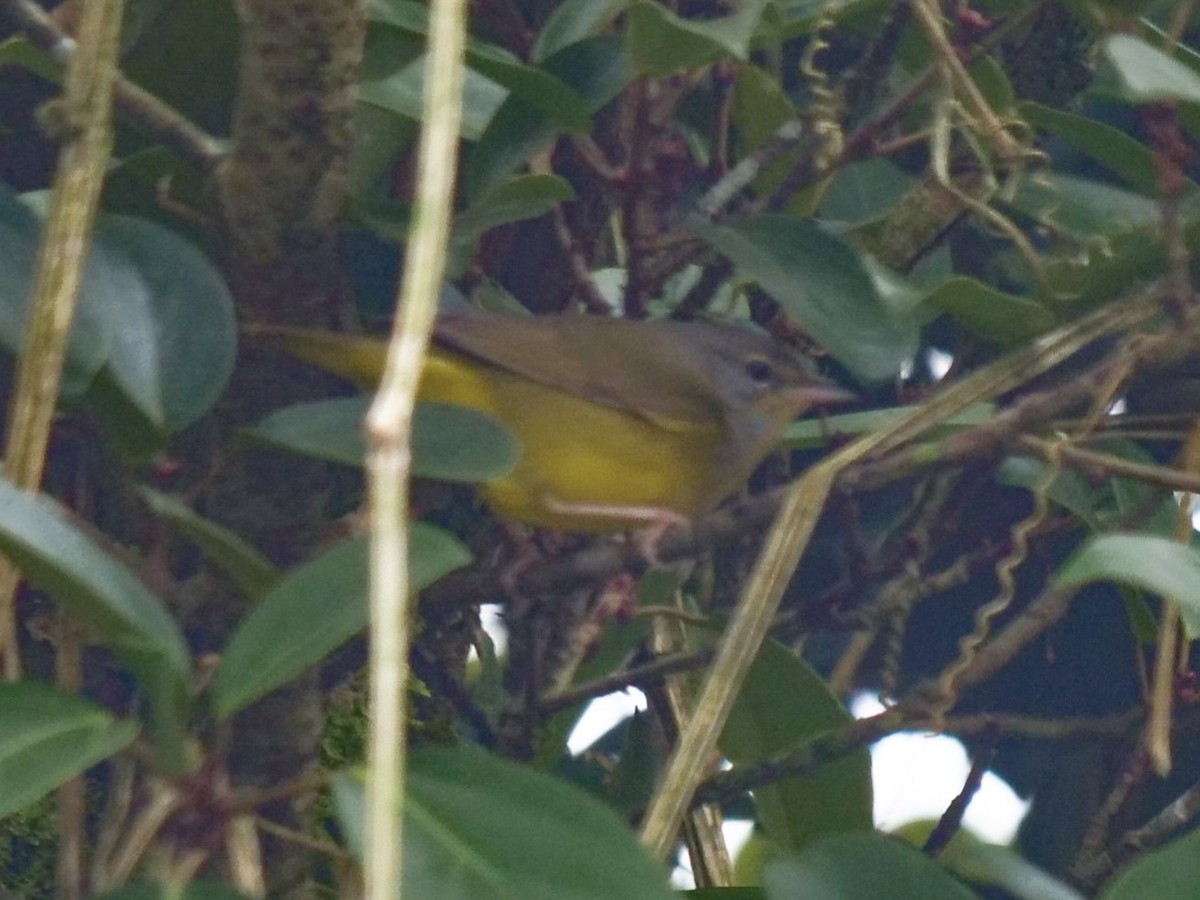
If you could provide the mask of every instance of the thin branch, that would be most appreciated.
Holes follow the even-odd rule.
[[[41,485],[52,421],[56,412],[70,328],[73,321],[112,143],[112,96],[117,67],[123,0],[97,0],[84,6],[81,22],[81,41],[68,66],[63,96],[58,105],[64,140],[39,251],[22,352],[18,363],[2,472],[13,484],[34,493]],[[7,679],[19,678],[21,666],[16,638],[14,596],[21,574],[7,558],[0,560],[0,654]]]
[[[371,710],[364,870],[366,899],[394,900],[403,883],[401,854],[406,748],[410,595],[408,512],[412,424],[418,384],[433,325],[446,260],[461,118],[466,11],[464,0],[435,0],[430,10],[429,63],[424,100],[424,118],[418,158],[417,195],[398,312],[380,389],[367,415],[369,489],[372,520],[370,590],[370,694]]]
[[[173,150],[202,172],[211,172],[223,157],[224,144],[195,125],[187,117],[134,83],[117,74],[113,99],[117,110],[124,120],[153,139]],[[61,28],[43,9],[31,0],[1,0],[0,11],[22,30],[28,38],[63,63],[69,63],[76,52],[76,40]]]

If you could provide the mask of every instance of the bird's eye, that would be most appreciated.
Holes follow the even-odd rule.
[[[774,379],[774,370],[770,363],[765,360],[759,359],[750,359],[745,364],[744,371],[751,380],[760,385],[765,385],[771,383]]]

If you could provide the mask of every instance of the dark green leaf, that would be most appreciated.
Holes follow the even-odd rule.
[[[262,600],[231,636],[212,686],[213,713],[222,720],[304,671],[365,627],[368,619],[368,542],[360,537],[343,541],[328,552],[289,575]],[[434,527],[415,522],[410,528],[409,573],[411,589],[416,592],[470,561],[470,554],[453,538]]]
[[[719,746],[735,767],[756,764],[795,748],[824,731],[848,726],[854,719],[831,693],[823,679],[795,654],[773,641],[764,644],[728,719]],[[791,778],[756,788],[753,795],[759,821],[772,844],[787,851],[797,851],[835,833],[872,830],[872,784],[869,752],[863,748],[806,776]]]
[[[820,212],[823,219],[857,223],[875,220],[882,216],[914,186],[914,179],[888,159],[869,159],[840,169],[823,198]]]
[[[1046,493],[1047,498],[1076,515],[1094,529],[1097,525],[1097,498],[1095,492],[1077,472],[1069,469],[1061,469]],[[997,471],[997,478],[1000,483],[1025,488],[1032,490],[1041,484],[1047,470],[1047,464],[1041,460],[1023,456],[1013,456],[1005,459]]]
[[[248,597],[257,597],[269,590],[281,578],[281,573],[268,559],[230,530],[199,515],[193,510],[167,495],[147,487],[140,487],[139,492],[153,512],[167,521],[182,534],[191,539]]]
[[[85,536],[58,505],[44,496],[26,494],[0,478],[0,548],[14,560],[31,582],[52,594],[69,613],[88,626],[92,634],[113,649],[135,675],[151,702],[164,765],[175,770],[184,765],[180,731],[186,710],[186,688],[191,682],[191,662],[183,636],[165,608],[132,572]]]
[[[1153,152],[1149,147],[1110,125],[1072,113],[1027,101],[1020,104],[1019,112],[1030,124],[1062,139],[1104,165],[1138,191],[1151,196],[1157,193],[1158,178]]]
[[[41,236],[41,222],[38,212],[44,198],[19,197],[0,182],[0,346],[15,356],[21,349]],[[68,396],[81,394],[108,357],[111,338],[109,320],[103,316],[100,299],[108,293],[119,294],[135,285],[135,279],[119,266],[111,264],[94,252],[89,254],[78,307],[67,352],[63,391]]]
[[[984,843],[966,832],[961,832],[940,855],[941,862],[963,877],[984,885],[1000,887],[1016,900],[1084,900],[1083,895],[1023,858],[1015,851],[1007,847]]]
[[[360,102],[416,122],[422,119],[426,57],[420,52],[421,42],[394,28],[372,28],[365,52],[363,75],[358,85],[357,96]],[[477,140],[508,95],[507,91],[488,77],[468,68],[464,73],[462,121],[460,127],[461,135],[468,140]]]
[[[591,126],[590,115],[584,100],[560,79],[541,69],[526,64],[502,47],[476,40],[469,40],[465,52],[468,65],[546,115],[567,131],[588,131]],[[405,0],[372,0],[369,15],[374,23],[393,27],[415,37],[426,38],[428,30],[427,8],[422,4]]]
[[[511,471],[519,455],[519,446],[515,438],[496,420],[475,410],[444,404],[420,403],[415,413],[413,443],[413,474],[419,477],[474,483],[503,477]],[[362,430],[362,421],[371,401],[369,395],[296,404],[271,414],[257,426],[242,432],[249,439],[292,452],[352,466],[363,466],[366,448]]]
[[[790,216],[764,215],[720,226],[693,219],[691,225],[698,235],[736,265],[743,275],[753,279],[800,322],[831,354],[863,380],[876,383],[895,376],[916,351],[918,332],[912,319],[896,314],[879,296],[862,261],[848,244],[824,231],[810,221]]]
[[[451,238],[451,261],[448,265],[452,278],[463,271],[469,262],[476,242],[487,230],[509,223],[538,217],[547,214],[559,204],[575,199],[574,192],[567,181],[557,176],[532,174],[514,177],[496,186],[477,199],[456,218]]]
[[[823,900],[860,900],[885,897],[889,900],[971,900],[977,896],[960,883],[937,863],[902,841],[878,835],[840,835],[814,845],[797,857],[778,861],[767,866],[764,879],[768,900],[796,900],[800,898],[819,898]]]
[[[471,153],[467,173],[468,196],[476,198],[528,162],[533,155],[553,142],[563,129],[543,112],[519,97],[510,96],[496,113]],[[574,43],[545,60],[543,68],[560,79],[584,98],[589,112],[597,111],[619,94],[634,77],[630,61],[617,38],[601,36]]]
[[[863,434],[885,427],[899,417],[912,413],[912,407],[895,407],[833,416],[819,420],[807,420],[794,423],[788,427],[781,442],[786,449],[804,449],[827,445],[830,436]],[[935,438],[988,421],[995,414],[994,405],[984,403],[975,405],[942,423],[938,427],[927,432],[927,437]]]
[[[217,268],[195,247],[159,225],[125,216],[104,216],[97,226],[97,251],[112,259],[115,267],[122,258],[137,280],[120,294],[107,297],[104,306],[112,336],[106,371],[132,404],[167,434],[177,432],[207,412],[222,392],[233,369],[237,331],[231,295]]]
[[[45,685],[27,682],[0,683],[0,818],[26,807],[59,785],[121,750],[137,737],[137,722],[117,719],[106,711],[78,697],[60,692]]]
[[[630,0],[565,0],[555,6],[538,36],[532,55],[535,60],[541,61],[577,42],[597,35],[604,31],[629,4]]]
[[[1200,831],[1194,830],[1162,848],[1142,855],[1110,883],[1099,895],[1100,900],[1192,900],[1196,894],[1196,887],[1200,882]]]
[[[0,43],[0,64],[21,67],[54,84],[61,84],[63,73],[62,65],[52,54],[22,37],[13,37]]]
[[[626,824],[611,809],[559,780],[469,747],[412,753],[407,786],[405,838],[404,895],[425,900],[599,900],[668,900],[675,895],[666,887],[666,872],[641,848]],[[352,833],[361,828],[363,803],[361,783],[343,774],[334,781],[333,795],[351,848],[361,855],[361,837]]]
[[[1072,555],[1056,574],[1053,582],[1056,587],[1069,587],[1099,581],[1111,581],[1141,588],[1177,601],[1190,637],[1200,635],[1200,550],[1166,538],[1140,534],[1109,534],[1091,539]]]
[[[742,60],[748,59],[751,42],[766,7],[766,0],[746,0],[738,5],[734,14],[720,18],[704,20],[687,19],[650,0],[638,0],[627,11],[626,45],[639,72],[653,77],[666,76],[677,70],[705,65],[727,54]]]
[[[1056,317],[1053,312],[1034,300],[1001,292],[977,280],[963,276],[953,276],[942,281],[928,292],[922,302],[930,308],[948,314],[984,338],[1006,345],[1021,343],[1048,330],[1056,324]]]
[[[1162,217],[1160,205],[1147,197],[1100,182],[1065,176],[1044,175],[1024,181],[1010,203],[1016,209],[1084,238],[1114,235],[1153,225]]]

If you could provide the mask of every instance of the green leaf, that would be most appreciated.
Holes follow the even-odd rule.
[[[914,178],[888,159],[870,159],[841,168],[823,197],[820,211],[822,219],[854,223],[861,223],[878,220],[914,186]]]
[[[0,183],[0,327],[0,346],[15,356],[22,348],[26,324],[28,303],[32,290],[42,226],[36,203],[27,194],[23,199]],[[115,268],[91,253],[85,270],[80,300],[67,351],[63,393],[68,396],[81,394],[108,357],[111,335],[109,322],[102,314],[98,299],[107,291],[119,293],[133,286],[133,280],[121,268]]]
[[[739,155],[745,156],[768,140],[782,124],[796,116],[795,107],[778,79],[758,66],[748,64],[737,67],[730,103],[730,120],[737,130]],[[778,188],[794,164],[797,153],[786,154],[764,169],[752,184],[757,195],[766,196]]]
[[[565,0],[555,6],[538,36],[532,54],[533,60],[542,61],[573,44],[601,33],[628,7],[630,0]]]
[[[1053,580],[1054,587],[1066,588],[1098,581],[1112,581],[1145,589],[1177,602],[1190,638],[1200,635],[1200,550],[1165,538],[1140,534],[1109,534],[1089,540],[1072,555],[1056,574]]]
[[[1098,89],[1110,91],[1121,99],[1133,104],[1142,104],[1177,101],[1200,103],[1200,77],[1187,66],[1140,39],[1129,34],[1113,34],[1100,43],[1099,57],[1106,65],[1098,79]]]
[[[182,534],[190,539],[249,597],[258,597],[280,581],[281,573],[267,558],[233,532],[202,516],[173,498],[143,485],[138,491],[153,513],[167,521]]]
[[[420,403],[415,411],[413,442],[413,474],[418,477],[474,483],[503,477],[511,472],[519,455],[519,444],[503,425],[490,416],[472,409],[444,404]],[[296,404],[273,413],[256,426],[242,431],[245,437],[283,450],[347,465],[363,466],[366,449],[361,424],[372,399],[366,395]]]
[[[105,368],[116,386],[147,419],[167,434],[175,433],[207,413],[222,392],[233,370],[237,332],[231,295],[217,268],[195,247],[161,226],[144,220],[112,215],[101,218],[96,232],[98,252],[111,259],[114,267],[124,264],[135,278],[120,294],[112,293],[104,299],[104,310],[110,321],[111,347]]]
[[[0,818],[26,807],[59,785],[118,752],[135,740],[139,730],[136,722],[117,719],[103,709],[78,697],[60,692],[46,685],[26,681],[0,684]]]
[[[532,156],[552,143],[563,129],[543,112],[520,97],[510,96],[491,119],[470,155],[466,179],[468,196],[476,198],[528,162]],[[584,98],[589,112],[596,112],[619,94],[634,77],[631,63],[617,38],[601,36],[572,44],[546,60],[543,68],[563,81]]]
[[[735,768],[755,764],[797,747],[822,732],[852,724],[853,719],[823,681],[803,660],[773,640],[763,645],[728,719],[719,746]],[[789,851],[800,850],[835,833],[872,830],[872,788],[869,750],[864,748],[825,766],[809,776],[790,778],[754,789],[753,795],[759,821],[773,845]]]
[[[61,84],[63,76],[63,66],[52,54],[22,37],[13,37],[0,43],[0,64],[8,66],[19,66],[54,84]]]
[[[393,29],[372,28],[365,52],[363,74],[356,89],[359,102],[415,122],[422,121],[426,58],[423,54],[411,55],[411,50],[420,46],[414,39]],[[464,72],[463,109],[460,133],[467,140],[478,140],[485,128],[508,96],[508,92],[489,78],[467,67]]]
[[[750,45],[767,4],[765,0],[743,0],[732,15],[710,20],[695,20],[683,18],[665,7],[649,0],[640,0],[630,7],[627,14],[626,45],[639,73],[655,77],[662,77],[681,69],[703,66],[729,54],[743,61],[749,57]]]
[[[1145,900],[1150,897],[1156,900],[1193,900],[1196,894],[1196,887],[1200,882],[1200,831],[1194,830],[1162,848],[1139,856],[1136,861],[1118,875],[1099,895],[1100,900]]]
[[[1152,197],[1157,193],[1158,178],[1153,151],[1145,145],[1110,125],[1077,114],[1027,101],[1019,104],[1019,113],[1029,124],[1063,140],[1102,164],[1137,190]]]
[[[465,51],[466,60],[471,70],[475,70],[545,114],[564,129],[585,132],[591,129],[590,114],[584,100],[564,82],[546,71],[524,63],[510,52],[496,45],[469,38]],[[425,5],[407,0],[372,0],[368,15],[375,24],[396,28],[410,36],[426,39],[428,35],[428,14]]]
[[[956,275],[941,281],[926,294],[922,301],[923,305],[949,315],[980,336],[1007,346],[1022,343],[1052,328],[1058,319],[1053,312],[1034,300],[1001,292],[973,278]]]
[[[1046,493],[1047,498],[1076,515],[1093,529],[1098,527],[1096,493],[1076,471],[1069,469],[1061,469]],[[997,470],[997,479],[1000,483],[1025,488],[1032,490],[1043,481],[1048,465],[1041,460],[1026,456],[1012,456],[1005,459]]]
[[[328,552],[285,577],[241,623],[230,638],[212,686],[213,713],[222,720],[303,672],[365,627],[368,620],[368,541],[363,537],[340,542]],[[416,523],[410,526],[409,573],[411,590],[417,592],[449,572],[470,562],[470,553],[449,535],[431,526]]]
[[[164,765],[176,771],[184,766],[181,735],[187,706],[186,689],[191,680],[191,661],[182,634],[163,605],[132,572],[86,537],[69,519],[68,514],[46,496],[23,493],[6,480],[0,479],[0,548],[11,557],[32,583],[52,594],[67,611],[83,623],[127,665],[150,700]]]
[[[425,900],[464,900],[484,897],[494,900],[668,900],[675,895],[667,887],[667,872],[642,849],[625,823],[611,809],[562,781],[469,747],[416,751],[411,756],[405,805],[405,836],[404,895]],[[358,780],[342,774],[333,781],[333,796],[351,848],[360,856],[363,789]]]
[[[897,315],[877,294],[869,272],[851,246],[806,220],[782,215],[762,215],[718,227],[695,218],[690,223],[696,234],[735,264],[743,275],[753,279],[842,363],[864,381],[880,382],[895,376],[916,351],[918,334],[915,323],[908,317]]]
[[[451,262],[449,266],[452,274],[463,272],[470,260],[470,255],[477,240],[488,230],[509,223],[539,217],[552,211],[557,205],[574,199],[575,195],[569,183],[563,178],[553,175],[530,174],[511,178],[494,187],[475,200],[455,219],[451,240]]]
[[[984,885],[1000,887],[1015,900],[1084,900],[1083,895],[1028,861],[1008,847],[985,843],[975,838],[968,832],[960,832],[939,857],[943,864],[963,877]],[[959,837],[969,838],[962,841]]]
[[[1158,203],[1139,194],[1089,179],[1044,175],[1024,180],[1010,202],[1011,206],[1041,221],[1051,222],[1056,226],[1081,237],[1109,236],[1155,226],[1161,217],[1161,208]]]
[[[874,835],[838,835],[812,846],[799,856],[767,864],[764,879],[768,900],[794,900],[798,898],[819,898],[823,900],[860,900],[877,897],[892,900],[970,900],[978,896],[965,887],[937,863],[902,841]]]
[[[785,432],[781,444],[786,449],[806,449],[827,445],[830,436],[863,434],[885,427],[900,417],[911,413],[913,407],[894,407],[839,415],[816,420],[806,420],[791,424]],[[983,403],[975,405],[943,422],[937,427],[926,432],[926,438],[936,438],[966,428],[976,426],[991,419],[994,415],[995,409],[992,404]]]

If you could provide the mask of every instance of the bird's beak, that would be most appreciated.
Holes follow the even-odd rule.
[[[844,404],[863,399],[859,395],[852,391],[831,383],[818,383],[795,388],[789,392],[797,408],[803,410],[813,406],[824,406]]]

